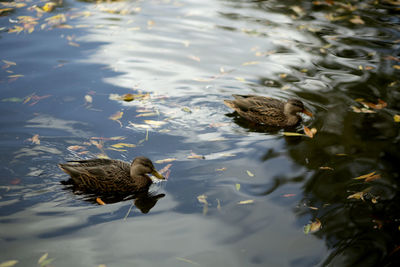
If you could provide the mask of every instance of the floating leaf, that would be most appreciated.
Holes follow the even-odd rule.
[[[247,170],[246,171],[247,175],[251,177],[254,177],[254,175],[251,171]]]
[[[226,123],[218,122],[216,123],[210,123],[209,126],[210,128],[214,128],[227,126],[231,124],[230,123]]]
[[[99,205],[106,205],[106,203],[102,201],[102,199],[98,197],[97,196],[96,201]]]
[[[361,191],[362,192],[357,192],[347,197],[347,199],[360,199],[364,201],[364,195],[365,193]]]
[[[333,168],[326,166],[322,166],[320,167],[319,168],[319,169],[324,170],[335,170]]]
[[[109,119],[117,121],[118,120],[122,118],[123,114],[124,113],[120,111],[118,112],[117,112],[109,117]]]
[[[283,197],[288,198],[289,197],[293,197],[297,195],[295,194],[284,194]]]
[[[28,139],[28,141],[31,141],[33,145],[34,144],[40,145],[40,141],[38,133],[37,135],[36,133],[33,137]]]
[[[159,173],[165,177],[165,179],[168,179],[170,174],[170,166],[171,168],[172,164],[167,164],[165,167],[160,170],[159,169]]]
[[[180,257],[176,257],[176,259],[181,261],[195,265],[200,265],[200,264],[191,260],[184,258]]]
[[[319,219],[316,219],[315,221],[311,223],[306,225],[305,227],[304,225],[304,233],[306,234],[313,233],[319,230],[320,230],[322,225]]]
[[[145,117],[156,116],[160,114],[154,112],[150,112],[148,113],[142,113],[135,116],[138,117]]]
[[[207,196],[203,194],[204,195],[199,195],[197,198],[199,202],[204,204],[203,209],[203,216],[204,214],[205,216],[208,211],[208,207]]]
[[[3,67],[6,68],[7,68],[11,66],[15,66],[17,64],[15,62],[6,60],[1,60],[7,65]]]
[[[392,67],[395,69],[400,70],[400,65],[393,65]]]
[[[241,187],[242,186],[238,183],[236,183],[235,187],[237,191],[239,191]]]
[[[153,128],[149,125],[145,124],[137,124],[130,122],[129,121],[129,125],[135,128],[146,129],[150,129]]]
[[[287,74],[283,73],[279,75],[281,79],[282,78],[283,79],[287,77]]]
[[[362,25],[366,23],[360,18],[362,17],[355,15],[357,16],[355,16],[351,19],[349,21],[354,24],[360,24]]]
[[[168,158],[164,159],[155,161],[155,163],[159,164],[171,162],[178,160],[175,158]]]
[[[365,108],[361,108],[361,109],[354,106],[351,106],[351,107],[353,111],[353,112],[360,113],[377,113],[373,110],[372,110]]]
[[[317,130],[315,128],[309,129],[307,126],[303,126],[304,131],[307,136],[311,138],[315,137],[314,136],[314,132],[315,134]]]
[[[11,260],[7,261],[0,263],[0,267],[11,267],[16,265],[19,261],[17,260]]]
[[[192,154],[187,157],[189,159],[205,159],[205,157],[201,155],[199,155],[193,152],[190,153]]]
[[[183,107],[181,110],[188,113],[192,113],[191,109],[187,107]]]
[[[246,80],[244,78],[240,77],[235,77],[235,79],[241,82],[246,82]]]
[[[21,102],[25,99],[21,98],[15,97],[12,97],[8,98],[2,99],[2,102],[15,102],[13,103]]]
[[[244,201],[239,201],[238,204],[241,205],[251,204],[254,203],[254,200],[242,200]]]
[[[49,12],[53,11],[56,6],[56,3],[53,2],[49,2],[45,4],[42,8],[42,10],[46,12]]]
[[[75,151],[85,149],[85,147],[77,145],[72,145],[74,146],[69,146],[68,149],[69,150]]]
[[[111,145],[111,147],[117,148],[132,147],[130,148],[136,147],[136,145],[127,143],[119,143]]]
[[[188,58],[195,61],[200,62],[201,61],[199,57],[193,55],[189,55]]]
[[[224,171],[228,168],[224,167],[223,168],[219,168],[215,170],[217,171]]]
[[[283,132],[283,135],[286,136],[306,136],[304,134],[293,132]]]
[[[157,128],[165,124],[167,123],[164,121],[148,120],[144,120],[145,123]]]
[[[48,253],[43,254],[40,258],[39,257],[38,264],[42,264],[47,258],[48,257]]]
[[[126,101],[127,102],[133,101],[135,98],[136,97],[132,94],[128,93],[129,94],[125,94],[122,96],[122,100]]]
[[[373,172],[363,175],[353,178],[353,179],[357,180],[361,180],[369,177],[374,175],[376,172],[375,170],[374,172]]]
[[[400,115],[399,114],[395,114],[393,117],[395,122],[398,122],[396,123],[400,122]]]
[[[254,65],[261,63],[258,61],[249,61],[251,62],[246,62],[242,64],[243,66]]]
[[[93,101],[93,100],[92,96],[88,95],[85,95],[84,98],[86,103],[92,103]]]

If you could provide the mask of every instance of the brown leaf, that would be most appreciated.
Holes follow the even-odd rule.
[[[361,17],[359,16],[354,16],[353,18],[349,20],[351,23],[356,24],[360,24],[362,25],[366,23],[361,19]]]

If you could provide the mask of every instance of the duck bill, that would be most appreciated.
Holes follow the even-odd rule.
[[[157,171],[155,170],[153,170],[151,174],[155,176],[157,178],[163,180],[165,179],[165,177]]]
[[[313,115],[309,110],[305,109],[303,109],[302,113],[303,113],[311,117],[313,117]]]

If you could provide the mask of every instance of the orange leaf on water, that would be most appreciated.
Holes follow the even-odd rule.
[[[106,203],[102,201],[102,199],[98,197],[97,196],[96,201],[99,205],[106,205]]]

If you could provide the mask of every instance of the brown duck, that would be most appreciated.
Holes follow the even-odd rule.
[[[297,99],[290,99],[286,102],[276,99],[262,96],[252,95],[233,95],[234,100],[224,100],[225,105],[233,109],[242,117],[250,121],[257,123],[271,126],[286,127],[295,126],[302,118],[297,114],[301,112],[312,117],[312,113],[306,109],[301,101]]]
[[[148,189],[153,182],[147,174],[152,174],[159,179],[165,179],[161,174],[156,171],[151,160],[142,156],[134,159],[131,164],[119,160],[103,159],[95,159],[71,161],[67,163],[58,165],[62,170],[71,176],[72,182],[79,190],[100,193],[132,193]]]

